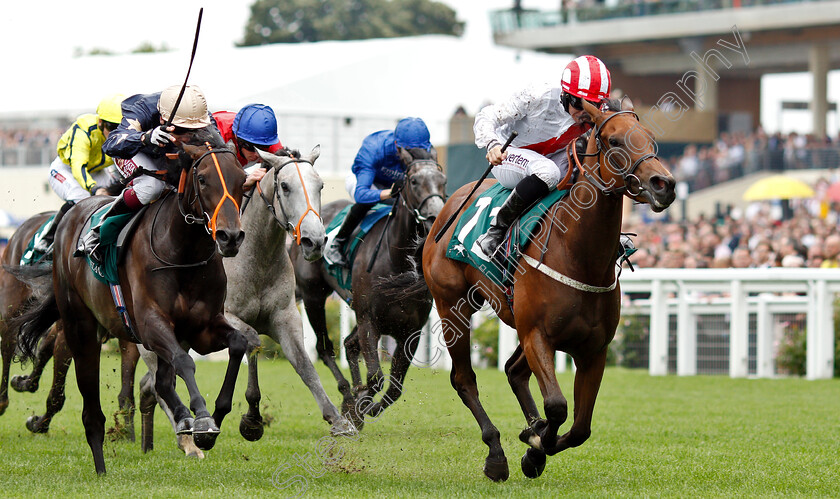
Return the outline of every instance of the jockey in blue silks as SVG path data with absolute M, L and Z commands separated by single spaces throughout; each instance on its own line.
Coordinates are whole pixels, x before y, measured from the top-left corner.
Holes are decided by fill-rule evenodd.
M 404 178 L 406 165 L 400 160 L 399 149 L 408 149 L 421 148 L 428 151 L 432 148 L 429 131 L 423 120 L 415 117 L 401 119 L 394 130 L 384 130 L 372 133 L 365 138 L 356 156 L 352 169 L 352 175 L 347 177 L 345 187 L 356 204 L 349 210 L 341 227 L 323 256 L 330 262 L 338 265 L 347 266 L 349 262 L 343 253 L 344 246 L 352 233 L 370 209 L 378 202 L 387 202 L 398 193 L 398 189 L 393 189 L 394 185 L 401 185 Z

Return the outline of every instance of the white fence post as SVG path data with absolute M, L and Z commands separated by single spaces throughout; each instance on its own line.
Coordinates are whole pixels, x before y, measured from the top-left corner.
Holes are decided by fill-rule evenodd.
M 301 304 L 299 307 L 303 328 L 303 333 L 304 347 L 311 362 L 315 363 L 317 359 L 317 347 L 316 349 L 317 340 L 314 331 L 309 322 L 305 307 Z
M 345 339 L 350 335 L 351 331 L 350 322 L 352 310 L 344 300 L 340 300 L 340 328 L 339 363 L 340 367 L 345 369 L 349 368 L 344 343 Z
M 730 327 L 729 370 L 730 377 L 746 377 L 748 373 L 748 342 L 749 338 L 748 323 L 748 312 L 746 300 L 746 294 L 743 289 L 743 283 L 739 280 L 732 280 L 731 285 Z
M 774 338 L 773 317 L 769 310 L 769 301 L 772 295 L 765 293 L 761 293 L 758 297 L 756 316 L 757 321 L 756 342 L 756 376 L 762 378 L 774 377 Z
M 678 282 L 679 294 L 679 299 L 677 319 L 677 374 L 681 376 L 692 376 L 697 374 L 697 338 L 696 317 L 691 313 L 689 303 L 689 291 L 684 282 Z
M 810 294 L 811 299 L 809 303 L 810 307 L 808 319 L 806 357 L 806 379 L 821 379 L 833 377 L 834 357 L 834 342 L 832 301 L 828 296 L 827 284 L 825 280 L 811 281 Z
M 518 337 L 515 329 L 507 325 L 499 319 L 498 350 L 498 370 L 504 372 L 505 363 L 515 350 L 518 344 Z
M 649 364 L 649 373 L 652 375 L 666 375 L 668 367 L 668 311 L 667 298 L 663 290 L 663 282 L 659 279 L 654 279 L 651 283 L 651 306 L 650 329 Z

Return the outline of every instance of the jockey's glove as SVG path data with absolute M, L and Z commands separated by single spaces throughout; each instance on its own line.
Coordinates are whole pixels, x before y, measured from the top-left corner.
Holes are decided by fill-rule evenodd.
M 141 135 L 141 143 L 146 146 L 155 145 L 159 147 L 163 147 L 175 141 L 175 139 L 171 134 L 165 131 L 163 125 L 161 125 L 149 131 L 145 132 Z

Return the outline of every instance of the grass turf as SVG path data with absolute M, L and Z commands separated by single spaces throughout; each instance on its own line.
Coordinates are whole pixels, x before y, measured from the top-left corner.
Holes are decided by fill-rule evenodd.
M 17 497 L 82 496 L 180 497 L 188 494 L 206 497 L 253 496 L 356 497 L 697 497 L 840 496 L 840 424 L 840 380 L 807 381 L 800 379 L 752 380 L 710 376 L 684 377 L 649 377 L 646 372 L 608 368 L 595 409 L 591 438 L 582 446 L 550 457 L 544 474 L 534 481 L 523 477 L 518 465 L 525 448 L 516 438 L 525 422 L 503 374 L 494 370 L 477 371 L 482 403 L 501 432 L 512 476 L 506 483 L 492 483 L 481 474 L 486 450 L 475 422 L 450 385 L 448 372 L 411 367 L 404 396 L 377 420 L 368 422 L 360 439 L 332 438 L 311 395 L 286 361 L 261 361 L 262 413 L 274 419 L 260 442 L 245 442 L 238 434 L 238 418 L 244 411 L 245 365 L 241 370 L 233 407 L 216 445 L 203 460 L 188 459 L 177 449 L 168 420 L 157 410 L 154 452 L 141 454 L 138 443 L 105 442 L 106 476 L 96 477 L 81 422 L 81 402 L 71 370 L 64 410 L 55 417 L 48 435 L 32 435 L 23 427 L 27 415 L 42 413 L 52 371 L 48 368 L 37 394 L 10 393 L 10 407 L 0 419 L 0 495 Z M 103 354 L 102 403 L 111 427 L 119 385 L 117 356 Z M 224 374 L 225 363 L 198 362 L 198 384 L 212 405 Z M 337 402 L 337 389 L 325 368 L 317 366 L 328 393 Z M 558 375 L 560 383 L 572 407 L 572 373 Z M 135 419 L 139 441 L 139 413 Z

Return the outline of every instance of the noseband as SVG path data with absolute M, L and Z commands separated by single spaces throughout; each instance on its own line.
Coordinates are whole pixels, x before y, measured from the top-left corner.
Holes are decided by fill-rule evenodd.
M 183 206 L 183 200 L 185 193 L 187 170 L 182 169 L 178 189 L 178 207 L 186 223 L 191 224 L 195 224 L 199 223 L 204 224 L 205 230 L 216 240 L 216 232 L 217 218 L 223 204 L 228 200 L 234 204 L 237 212 L 239 211 L 239 205 L 230 194 L 220 167 L 217 154 L 222 153 L 235 154 L 226 148 L 214 150 L 208 142 L 204 143 L 209 150 L 194 160 L 189 170 L 192 177 L 193 183 L 194 194 L 198 201 L 201 218 L 186 212 Z M 199 194 L 198 175 L 196 174 L 198 166 L 208 155 L 212 157 L 215 165 L 215 169 L 220 179 L 223 191 L 223 197 L 216 206 L 211 217 L 205 208 L 201 197 Z M 195 203 L 195 199 L 189 203 Z
M 439 198 L 445 202 L 445 197 L 437 193 L 433 193 L 424 198 L 414 207 L 410 206 L 403 195 L 401 198 L 401 202 L 411 213 L 418 225 L 429 219 L 429 217 L 422 215 L 420 211 L 423 207 L 425 203 L 434 198 Z M 442 172 L 442 167 L 435 161 L 431 159 L 416 159 L 407 165 L 407 170 L 411 170 L 414 166 L 421 166 L 413 173 L 405 175 L 405 183 L 409 182 L 413 176 L 429 168 L 423 168 L 423 166 L 428 165 L 434 166 L 439 172 Z
M 311 203 L 310 197 L 299 166 L 300 163 L 307 163 L 314 166 L 312 162 L 304 159 L 289 157 L 288 160 L 274 167 L 274 191 L 271 198 L 267 198 L 262 190 L 260 181 L 257 184 L 257 189 L 261 197 L 277 223 L 285 230 L 293 234 L 298 245 L 300 244 L 302 235 L 300 229 L 303 221 L 310 211 L 321 221 L 320 215 L 314 208 Z M 278 177 L 280 170 L 290 163 L 295 163 L 307 205 L 307 208 L 299 219 L 297 225 L 292 225 L 290 218 L 286 212 L 279 194 L 278 183 Z M 279 219 L 273 204 L 272 200 L 276 200 L 285 221 Z
M 619 187 L 608 186 L 594 166 L 590 169 L 586 166 L 586 162 L 581 162 L 573 141 L 567 148 L 567 154 L 574 159 L 574 163 L 588 181 L 606 195 L 621 195 L 626 193 L 634 197 L 641 195 L 646 189 L 642 186 L 641 181 L 634 173 L 641 163 L 650 159 L 658 159 L 657 154 L 651 153 L 643 155 L 636 160 L 626 172 L 622 174 L 623 185 Z M 634 111 L 624 110 L 611 114 L 599 125 L 593 131 L 596 139 L 597 149 L 595 153 L 579 154 L 586 157 L 591 156 L 605 157 L 606 152 L 611 148 L 602 140 L 601 132 L 608 121 L 619 115 L 626 114 L 632 115 L 639 122 L 638 115 Z M 634 192 L 629 186 L 632 182 L 638 185 L 638 191 Z

